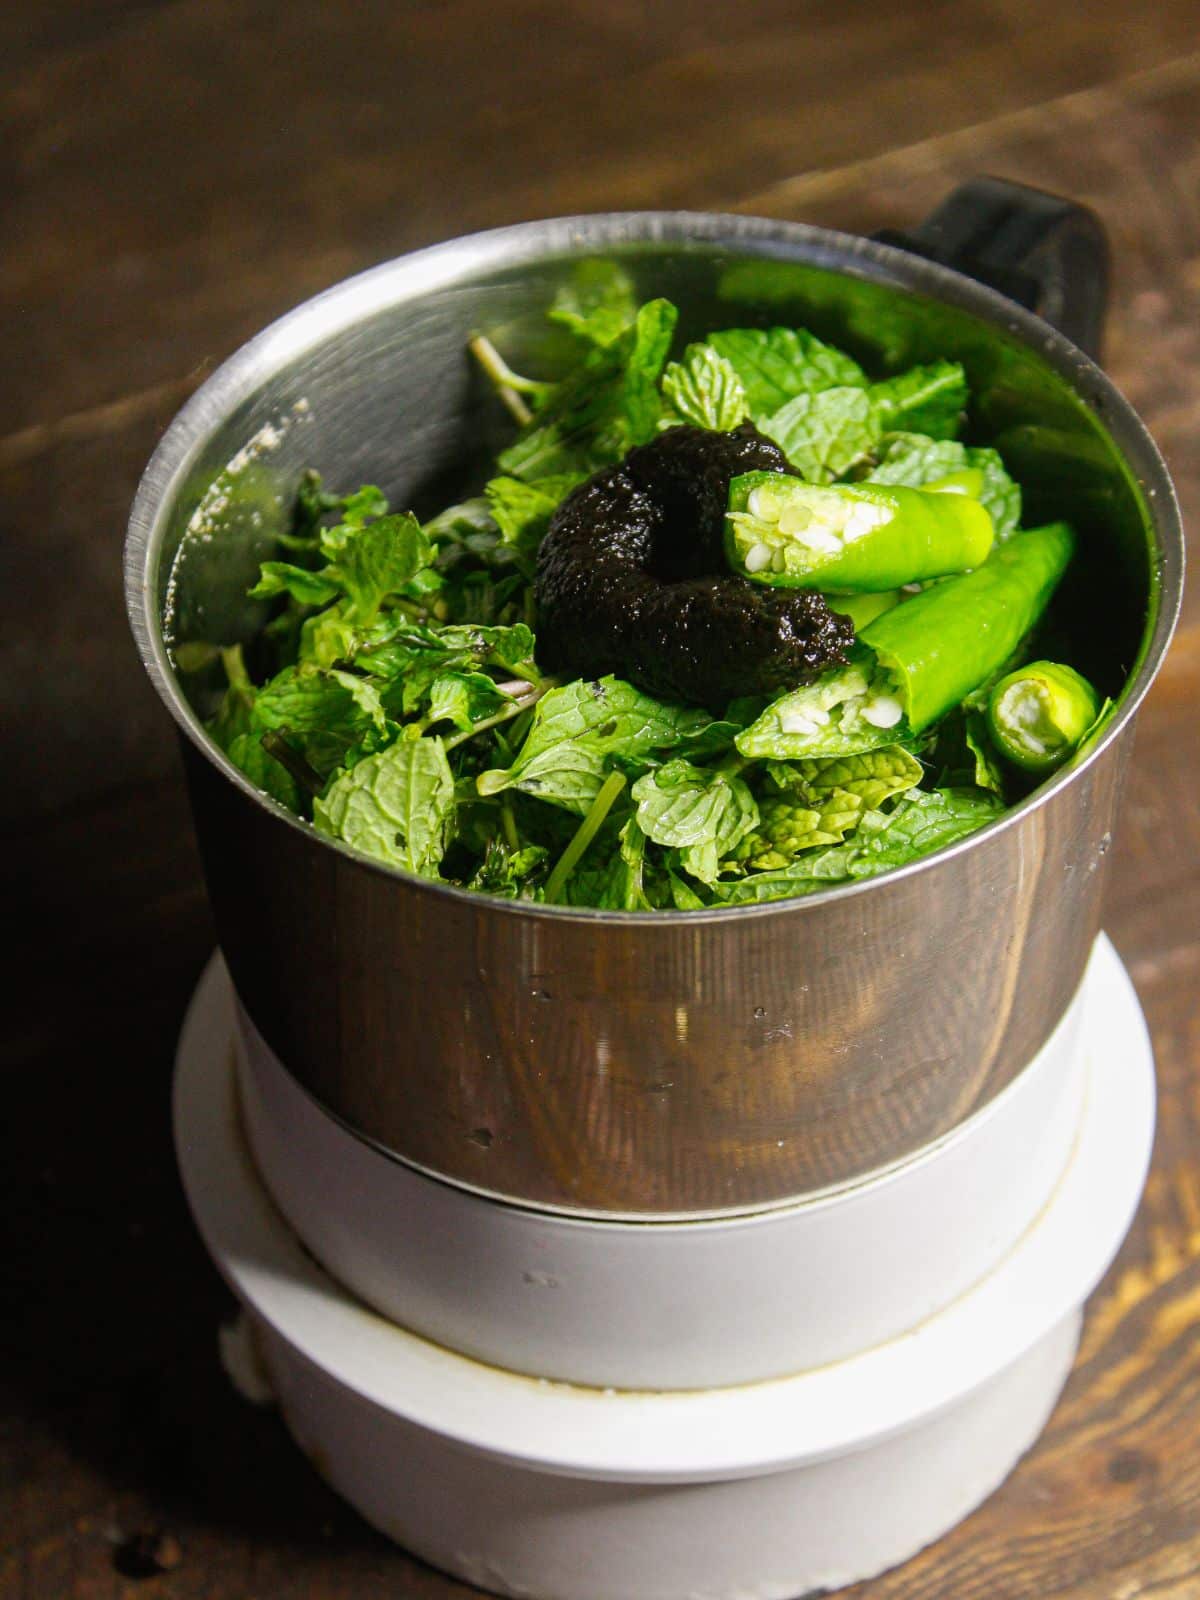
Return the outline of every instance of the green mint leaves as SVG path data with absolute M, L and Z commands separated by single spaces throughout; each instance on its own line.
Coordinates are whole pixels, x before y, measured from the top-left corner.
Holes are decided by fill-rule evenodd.
M 710 344 L 693 344 L 687 348 L 683 361 L 670 363 L 665 369 L 662 380 L 662 393 L 671 410 L 660 422 L 660 426 L 678 422 L 721 431 L 728 431 L 738 426 L 749 415 L 749 404 L 743 384 L 732 364 Z
M 852 358 L 826 344 L 804 329 L 776 327 L 769 330 L 731 329 L 709 334 L 707 343 L 726 360 L 742 383 L 750 413 L 756 418 L 772 414 L 800 393 L 814 394 L 829 388 L 849 386 L 867 389 L 868 381 L 864 372 Z
M 855 829 L 866 814 L 880 809 L 886 801 L 919 785 L 924 772 L 920 762 L 901 746 L 895 745 L 858 755 L 842 758 L 767 763 L 768 788 L 773 791 L 760 802 L 760 826 L 740 843 L 735 856 L 757 870 L 782 868 L 803 851 L 839 842 Z
M 586 344 L 602 347 L 611 344 L 635 321 L 638 309 L 633 286 L 628 274 L 616 263 L 600 259 L 581 261 L 575 268 L 569 281 L 558 289 L 548 313 L 550 321 L 567 328 Z
M 880 433 L 903 431 L 923 434 L 934 439 L 953 439 L 958 431 L 960 419 L 969 398 L 965 372 L 960 363 L 941 361 L 925 366 L 917 366 L 892 378 L 872 385 L 869 392 Z
M 497 458 L 503 474 L 530 482 L 564 474 L 588 474 L 619 459 L 633 446 L 648 441 L 655 431 L 662 406 L 658 385 L 677 321 L 676 307 L 662 299 L 641 306 L 633 324 L 608 344 L 592 346 L 579 366 L 554 387 L 521 437 Z
M 758 823 L 758 807 L 745 781 L 734 772 L 721 768 L 701 768 L 684 759 L 675 759 L 639 778 L 633 786 L 637 825 L 648 840 L 680 851 L 680 866 L 703 884 L 714 883 L 723 861 Z
M 527 558 L 535 556 L 553 513 L 569 491 L 584 479 L 582 473 L 561 473 L 526 482 L 514 476 L 499 476 L 489 481 L 485 490 L 488 507 L 505 541 Z
M 341 584 L 350 602 L 349 613 L 358 624 L 367 625 L 374 621 L 385 598 L 401 592 L 429 561 L 432 547 L 414 516 L 407 513 L 381 517 L 362 528 L 341 543 L 335 563 L 325 570 Z
M 916 860 L 954 842 L 994 820 L 1005 809 L 996 797 L 971 789 L 949 789 L 929 791 L 910 790 L 891 811 L 868 811 L 849 841 L 799 856 L 790 865 L 719 885 L 715 895 L 720 904 L 729 905 L 764 902 L 812 893 L 842 883 L 873 877 Z
M 703 710 L 664 705 L 620 679 L 609 677 L 593 682 L 577 681 L 552 690 L 538 703 L 529 732 L 512 766 L 483 772 L 476 783 L 480 795 L 492 796 L 512 787 L 581 815 L 586 812 L 600 791 L 613 756 L 635 761 L 656 752 L 672 749 L 712 721 Z
M 409 513 L 387 515 L 386 500 L 370 486 L 346 502 L 344 521 L 320 533 L 319 548 L 329 564 L 317 571 L 282 562 L 267 562 L 262 565 L 260 580 L 250 592 L 251 597 L 264 598 L 285 593 L 304 606 L 322 606 L 340 598 L 344 601 L 344 619 L 360 626 L 371 625 L 387 597 L 400 594 L 430 562 L 433 547 L 416 519 Z
M 869 455 L 880 436 L 878 423 L 868 390 L 842 386 L 811 393 L 801 393 L 759 423 L 761 431 L 777 443 L 792 466 L 809 482 L 823 484 L 841 477 Z
M 327 794 L 314 804 L 314 824 L 321 831 L 386 864 L 424 876 L 435 878 L 446 847 L 454 798 L 454 781 L 441 738 L 426 737 L 413 740 L 403 739 L 378 754 L 368 756 L 333 783 Z

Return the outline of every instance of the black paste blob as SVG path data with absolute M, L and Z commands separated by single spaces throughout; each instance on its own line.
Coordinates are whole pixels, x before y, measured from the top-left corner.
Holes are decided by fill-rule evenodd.
M 613 672 L 660 696 L 694 702 L 718 710 L 736 696 L 773 693 L 808 682 L 829 666 L 842 663 L 855 635 L 849 619 L 831 611 L 824 597 L 813 592 L 766 588 L 727 572 L 722 531 L 731 478 L 751 470 L 788 471 L 787 462 L 778 447 L 747 423 L 727 434 L 679 425 L 573 490 L 556 511 L 539 552 L 536 585 L 539 657 L 548 670 L 567 677 L 595 678 Z

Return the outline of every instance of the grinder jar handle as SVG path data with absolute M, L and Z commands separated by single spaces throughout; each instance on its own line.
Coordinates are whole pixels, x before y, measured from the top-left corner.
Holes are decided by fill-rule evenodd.
M 1109 246 L 1104 227 L 1093 211 L 1072 201 L 1010 180 L 981 175 L 958 186 L 927 218 L 910 231 L 884 229 L 873 236 L 881 242 L 900 247 L 971 276 L 1040 315 L 1092 358 L 1099 360 L 1109 284 Z

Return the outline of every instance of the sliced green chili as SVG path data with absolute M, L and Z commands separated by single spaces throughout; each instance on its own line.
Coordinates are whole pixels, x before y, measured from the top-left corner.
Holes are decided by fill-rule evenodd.
M 981 469 L 968 467 L 947 474 L 936 480 L 925 483 L 921 486 L 925 493 L 955 493 L 968 496 L 976 500 L 981 500 L 986 480 Z
M 1006 760 L 1025 771 L 1041 775 L 1056 769 L 1073 753 L 1096 721 L 1101 701 L 1092 685 L 1070 666 L 1048 661 L 1037 661 L 1008 674 L 992 689 L 987 708 L 987 724 L 994 743 Z
M 895 589 L 882 592 L 830 597 L 830 608 L 851 618 L 857 633 L 862 631 L 869 623 L 898 603 L 903 597 L 902 590 Z
M 753 472 L 732 480 L 726 527 L 727 557 L 732 568 L 757 582 L 775 586 L 811 588 L 827 593 L 883 591 L 980 566 L 987 558 L 994 542 L 990 513 L 960 485 L 947 483 L 935 491 L 870 483 L 817 486 L 779 473 Z
M 1073 553 L 1076 538 L 1067 523 L 1057 523 L 1013 535 L 981 568 L 932 586 L 878 617 L 862 629 L 848 664 L 777 700 L 735 740 L 739 752 L 750 757 L 792 758 L 857 754 L 919 734 L 1000 669 L 1041 616 Z

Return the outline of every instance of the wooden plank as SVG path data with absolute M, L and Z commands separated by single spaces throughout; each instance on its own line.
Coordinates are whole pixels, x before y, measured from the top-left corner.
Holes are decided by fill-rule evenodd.
M 0 397 L 0 437 L 187 375 L 226 354 L 270 318 L 341 276 L 419 244 L 472 229 L 555 212 L 652 206 L 718 207 L 737 194 L 809 168 L 833 166 L 1168 61 L 1195 46 L 1193 8 L 1183 0 L 1151 0 L 1120 32 L 1014 0 L 927 0 L 917 8 L 859 0 L 797 8 L 781 0 L 739 8 L 720 3 L 583 5 L 534 0 L 494 9 L 473 0 L 397 7 L 388 0 L 358 0 L 352 18 L 318 0 L 289 5 L 286 21 L 254 0 L 186 0 L 170 6 L 50 6 L 26 25 L 22 67 L 0 82 L 0 182 L 7 197 L 6 248 L 0 266 L 0 342 L 11 375 Z

